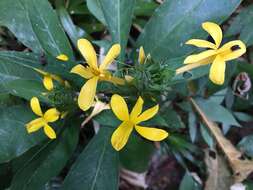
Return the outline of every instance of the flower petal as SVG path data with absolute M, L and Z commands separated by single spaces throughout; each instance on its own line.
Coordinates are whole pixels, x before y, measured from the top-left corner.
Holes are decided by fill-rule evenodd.
M 58 60 L 64 61 L 68 61 L 69 60 L 68 56 L 64 54 L 61 54 L 56 57 Z
M 120 53 L 121 49 L 120 44 L 114 44 L 110 49 L 103 61 L 99 68 L 101 70 L 106 70 L 108 67 L 113 61 Z
M 201 61 L 210 57 L 217 54 L 218 53 L 214 50 L 208 50 L 204 51 L 198 54 L 194 54 L 187 57 L 186 58 L 184 61 L 184 64 L 189 64 Z
M 53 90 L 54 85 L 53 84 L 53 80 L 51 76 L 49 75 L 44 75 L 43 82 L 45 88 L 49 91 Z
M 119 120 L 124 121 L 130 120 L 129 119 L 129 113 L 127 105 L 124 99 L 124 98 L 117 94 L 114 94 L 111 98 L 110 105 L 113 112 Z
M 225 76 L 225 72 L 226 64 L 223 58 L 219 56 L 217 56 L 213 63 L 212 63 L 209 74 L 209 77 L 212 82 L 218 85 L 222 85 L 224 82 Z
M 78 47 L 79 50 L 87 62 L 88 65 L 92 68 L 97 70 L 98 69 L 97 62 L 97 58 L 96 53 L 93 46 L 92 45 L 87 39 L 79 39 L 77 43 Z
M 219 50 L 219 51 L 221 54 L 221 55 L 225 61 L 227 61 L 235 59 L 239 57 L 245 53 L 246 51 L 246 47 L 244 43 L 242 41 L 238 40 L 234 40 L 234 41 L 229 42 L 223 45 Z M 231 49 L 234 47 L 238 47 L 238 49 L 234 50 Z
M 187 45 L 193 45 L 197 47 L 206 48 L 216 49 L 216 45 L 208 41 L 199 39 L 192 39 L 186 42 Z
M 30 133 L 34 132 L 38 130 L 46 124 L 43 118 L 39 118 L 35 119 L 30 122 L 26 124 L 26 128 L 28 132 L 29 133 Z
M 140 95 L 137 101 L 130 114 L 130 120 L 134 122 L 132 123 L 135 123 L 135 121 L 140 114 L 141 114 L 143 106 L 144 101 L 143 100 L 141 96 Z
M 59 119 L 60 113 L 56 108 L 52 108 L 48 110 L 47 110 L 44 115 L 43 117 L 46 121 L 47 122 L 54 122 Z
M 222 40 L 222 35 L 223 37 L 222 31 L 220 27 L 220 26 L 215 23 L 210 22 L 206 22 L 202 24 L 202 28 L 209 33 L 215 42 L 216 46 L 216 48 L 219 48 L 220 45 Z
M 41 116 L 43 115 L 39 101 L 37 97 L 32 97 L 32 99 L 30 101 L 30 106 L 32 110 L 36 115 Z
M 92 69 L 87 68 L 80 64 L 79 64 L 75 66 L 71 69 L 71 71 L 69 72 L 77 74 L 86 79 L 89 79 L 93 77 L 94 75 L 91 70 Z
M 48 126 L 50 125 L 45 125 L 44 130 L 45 134 L 51 139 L 55 139 L 56 138 L 56 134 L 52 127 Z
M 94 77 L 90 79 L 84 84 L 84 85 L 81 89 L 80 93 L 78 97 L 78 104 L 81 110 L 82 109 L 84 111 L 88 110 L 91 106 L 93 104 L 96 91 L 98 79 L 99 79 L 98 77 Z
M 123 122 L 122 122 L 120 126 L 113 132 L 111 139 L 111 143 L 114 149 L 118 151 L 122 149 L 126 144 L 133 129 L 133 124 L 129 122 L 125 121 Z
M 149 109 L 148 109 L 145 111 L 140 115 L 138 117 L 135 121 L 135 124 L 137 124 L 144 121 L 148 120 L 156 115 L 159 109 L 159 105 L 157 105 L 153 107 Z
M 145 62 L 146 55 L 145 57 L 145 52 L 143 46 L 141 46 L 139 50 L 139 54 L 138 61 L 141 65 L 142 64 Z
M 135 128 L 138 133 L 143 137 L 149 140 L 154 141 L 161 141 L 168 137 L 168 133 L 164 130 L 155 128 L 147 127 L 137 126 L 136 124 Z
M 121 78 L 117 77 L 110 76 L 112 75 L 108 73 L 103 77 L 100 77 L 101 80 L 107 81 L 112 83 L 116 85 L 124 85 L 125 84 L 125 80 Z

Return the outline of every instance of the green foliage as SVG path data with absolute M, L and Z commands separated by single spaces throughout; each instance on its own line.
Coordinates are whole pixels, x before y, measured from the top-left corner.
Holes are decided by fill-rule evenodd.
M 203 190 L 202 184 L 206 184 L 208 167 L 203 154 L 207 146 L 214 151 L 217 144 L 213 132 L 208 129 L 200 116 L 191 104 L 191 99 L 195 100 L 205 116 L 211 121 L 217 122 L 228 139 L 236 140 L 237 146 L 248 158 L 253 156 L 253 136 L 240 131 L 249 130 L 249 122 L 252 122 L 253 91 L 251 85 L 253 75 L 252 52 L 249 48 L 247 54 L 239 59 L 226 64 L 225 84 L 219 86 L 211 83 L 208 77 L 210 70 L 209 64 L 178 74 L 177 69 L 183 66 L 184 59 L 193 52 L 200 52 L 196 48 L 184 44 L 189 39 L 211 39 L 201 27 L 201 23 L 209 21 L 220 24 L 224 34 L 222 43 L 237 39 L 244 41 L 249 46 L 253 44 L 252 24 L 253 20 L 253 6 L 239 0 L 167 0 L 163 2 L 151 0 L 21 0 L 0 0 L 0 167 L 0 189 L 23 190 L 61 189 L 108 190 L 119 190 L 121 178 L 134 184 L 137 182 L 127 176 L 121 170 L 147 174 L 146 181 L 137 184 L 144 187 L 153 183 L 148 178 L 156 167 L 167 174 L 175 171 L 170 161 L 162 168 L 157 167 L 168 156 L 173 157 L 186 172 L 181 174 L 182 179 L 171 179 L 172 183 L 182 180 L 178 186 L 178 190 Z M 120 53 L 108 70 L 114 77 L 120 77 L 125 81 L 125 85 L 117 85 L 111 82 L 111 77 L 106 81 L 98 80 L 95 103 L 89 110 L 84 111 L 78 108 L 78 97 L 81 89 L 91 77 L 81 77 L 69 71 L 79 63 L 86 67 L 88 60 L 82 58 L 76 43 L 81 38 L 85 38 L 94 43 L 99 65 L 112 45 L 118 43 L 121 47 Z M 143 111 L 158 104 L 160 111 L 151 119 L 138 124 L 167 131 L 169 135 L 163 142 L 151 142 L 139 131 L 134 128 L 124 148 L 118 152 L 112 146 L 112 135 L 122 122 L 110 108 L 110 101 L 113 94 L 118 94 L 124 98 L 130 111 L 140 96 L 144 99 Z M 38 98 L 43 111 L 52 108 L 57 108 L 58 120 L 49 124 L 56 131 L 57 139 L 48 139 L 44 133 L 43 126 L 37 131 L 29 134 L 25 126 L 39 116 L 32 112 L 29 102 L 33 96 Z M 145 52 L 144 63 L 140 63 L 137 56 L 142 45 Z M 53 89 L 47 90 L 45 85 L 46 77 L 53 78 Z M 66 61 L 55 58 L 63 53 L 70 59 Z M 250 190 L 253 183 L 249 180 L 245 182 Z M 109 73 L 99 73 L 99 78 Z M 148 134 L 156 138 L 160 135 Z M 153 163 L 154 157 L 158 163 Z M 235 139 L 233 134 L 238 134 Z M 119 141 L 124 138 L 119 136 Z M 97 72 L 91 69 L 93 74 Z

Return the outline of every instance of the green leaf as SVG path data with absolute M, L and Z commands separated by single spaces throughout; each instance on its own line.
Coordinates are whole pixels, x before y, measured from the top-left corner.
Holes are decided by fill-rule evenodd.
M 188 172 L 186 172 L 182 180 L 180 185 L 179 190 L 201 190 L 201 186 L 193 179 L 192 175 Z
M 59 16 L 61 22 L 72 43 L 75 47 L 77 47 L 77 43 L 78 39 L 82 38 L 83 37 L 87 37 L 87 33 L 85 31 L 74 24 L 71 17 L 67 11 L 64 6 L 64 1 L 62 0 L 57 0 L 56 3 L 57 12 Z
M 27 13 L 26 2 L 30 0 L 16 0 L 15 2 L 7 0 L 1 0 L 0 3 L 0 25 L 5 26 L 12 32 L 13 32 L 18 39 L 26 46 L 30 48 L 35 52 L 41 52 L 42 48 L 40 44 L 38 39 L 37 39 L 30 22 L 29 16 Z
M 7 89 L 10 94 L 29 100 L 33 97 L 37 97 L 39 98 L 41 102 L 49 103 L 50 101 L 46 95 L 44 95 L 44 93 L 48 93 L 44 86 L 42 82 L 35 81 L 29 80 L 24 80 L 20 79 L 22 80 L 14 80 L 10 82 L 5 84 L 5 88 Z
M 24 189 L 29 190 L 42 189 L 49 180 L 53 177 L 59 174 L 59 173 L 65 165 L 71 156 L 77 144 L 78 140 L 78 129 L 76 125 L 72 125 L 67 127 L 59 137 L 55 140 L 50 141 L 43 145 L 37 151 L 32 157 L 28 158 L 27 162 L 23 166 L 15 175 L 12 182 L 11 189 L 16 190 Z
M 144 46 L 144 49 L 147 54 L 150 53 L 152 57 L 156 60 L 165 60 L 169 58 L 173 58 L 182 56 L 191 52 L 197 48 L 194 48 L 184 45 L 186 41 L 192 38 L 198 38 L 203 39 L 209 35 L 201 28 L 201 24 L 206 21 L 211 21 L 215 22 L 220 23 L 230 16 L 237 7 L 240 4 L 241 0 L 231 0 L 228 4 L 227 0 L 190 0 L 173 0 L 175 1 L 168 0 L 163 3 L 155 12 L 151 18 L 146 25 L 142 33 L 138 39 L 137 43 L 137 47 Z
M 0 109 L 0 123 L 1 121 L 0 130 L 0 163 L 9 161 L 14 158 L 22 154 L 26 151 L 40 142 L 45 139 L 44 134 L 38 133 L 28 134 L 25 127 L 25 124 L 31 121 L 35 116 L 31 111 L 29 107 L 20 105 L 16 106 L 7 107 L 1 106 Z
M 206 127 L 201 123 L 200 124 L 200 131 L 202 136 L 204 140 L 211 149 L 215 148 L 214 147 L 214 140 L 212 136 Z
M 41 56 L 37 54 L 11 51 L 0 51 L 0 69 L 1 67 L 0 74 L 1 72 L 5 73 L 9 73 L 8 79 L 9 78 L 13 80 L 14 79 L 22 79 L 33 80 L 42 81 L 40 76 L 42 76 L 33 70 L 35 68 L 54 74 L 61 76 L 68 79 L 69 78 L 71 79 L 72 74 L 69 72 L 71 69 L 75 64 L 75 63 L 70 61 L 66 62 L 60 61 L 51 56 L 45 57 L 46 61 L 46 65 L 41 64 Z M 14 78 L 10 76 L 13 76 L 11 75 L 18 76 L 18 78 Z M 13 64 L 13 69 L 12 67 Z
M 168 126 L 168 128 L 176 129 L 180 129 L 185 128 L 185 126 L 180 117 L 179 114 L 170 107 L 167 107 L 164 113 L 162 113 L 162 115 L 166 122 Z
M 104 17 L 104 15 L 100 2 L 100 0 L 87 0 L 87 6 L 89 10 L 99 21 L 105 25 L 106 25 L 106 21 Z
M 65 179 L 62 189 L 65 190 L 102 190 L 100 189 L 107 190 L 118 190 L 118 178 L 119 174 L 118 167 L 118 153 L 111 147 L 110 138 L 113 131 L 109 128 L 102 126 L 99 131 L 97 135 L 95 135 L 88 145 L 83 151 L 80 155 L 77 160 L 72 167 L 70 171 Z
M 226 33 L 227 36 L 233 35 L 240 34 L 239 39 L 240 39 L 249 46 L 253 44 L 253 33 L 252 29 L 253 21 L 253 5 L 251 5 L 241 10 L 239 14 L 234 19 Z
M 20 79 L 27 80 L 32 80 L 41 82 L 42 80 L 40 76 L 37 72 L 31 72 L 31 69 L 26 67 L 15 64 L 15 63 L 14 59 L 6 59 L 5 55 L 8 56 L 9 56 L 14 53 L 12 52 L 7 52 L 1 51 L 0 54 L 0 84 L 4 86 L 5 86 L 6 83 L 16 80 Z M 25 63 L 25 60 L 24 61 Z
M 133 14 L 135 2 L 135 0 L 113 0 L 115 1 L 107 0 L 98 0 L 99 5 L 102 7 L 102 11 L 107 25 L 110 32 L 112 36 L 112 41 L 115 43 L 120 43 L 121 47 L 121 49 L 120 60 L 123 61 L 124 59 L 125 54 L 125 50 L 127 43 L 129 33 L 132 21 Z
M 197 103 L 210 120 L 220 122 L 225 125 L 231 125 L 240 127 L 241 125 L 237 122 L 232 114 L 232 113 L 225 108 L 219 104 L 215 102 L 208 100 L 200 99 L 196 99 L 196 101 Z
M 238 144 L 238 146 L 242 152 L 246 153 L 248 156 L 253 157 L 253 146 L 252 148 L 253 140 L 253 135 L 247 135 L 249 136 L 245 136 Z
M 120 152 L 120 159 L 122 166 L 129 170 L 141 173 L 142 172 L 146 171 L 151 158 L 155 151 L 155 148 L 152 142 L 149 141 L 141 138 L 139 135 L 135 134 L 131 134 L 131 135 L 125 147 Z
M 33 29 L 35 33 L 37 38 L 41 45 L 44 51 L 48 53 L 54 57 L 56 57 L 61 54 L 66 54 L 68 57 L 73 58 L 73 53 L 71 47 L 67 38 L 60 24 L 56 14 L 47 0 L 38 1 L 36 0 L 29 0 L 27 3 L 28 9 L 28 13 L 31 23 Z
M 192 112 L 190 112 L 189 115 L 188 119 L 189 131 L 190 137 L 192 142 L 195 142 L 197 135 L 197 120 L 196 115 Z
M 8 0 L 4 0 L 0 2 L 0 25 L 3 25 L 9 28 L 19 40 L 34 51 L 40 53 L 44 51 L 50 54 L 55 57 L 63 53 L 67 55 L 71 58 L 73 58 L 73 53 L 71 47 L 65 34 L 61 27 L 56 14 L 47 0 L 38 1 L 34 0 L 18 0 L 14 3 Z

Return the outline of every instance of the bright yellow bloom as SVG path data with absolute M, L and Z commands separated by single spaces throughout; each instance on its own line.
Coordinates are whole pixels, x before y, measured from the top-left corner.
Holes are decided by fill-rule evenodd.
M 111 138 L 111 142 L 114 149 L 118 151 L 122 149 L 126 144 L 131 133 L 134 128 L 141 136 L 149 140 L 154 141 L 159 141 L 163 140 L 167 138 L 168 134 L 165 130 L 148 127 L 144 127 L 139 125 L 138 124 L 144 121 L 146 121 L 153 117 L 157 114 L 159 108 L 159 104 L 147 110 L 142 113 L 143 104 L 144 102 L 142 98 L 140 96 L 138 99 L 130 114 L 129 113 L 127 105 L 124 99 L 124 98 L 119 95 L 116 94 L 112 96 L 110 104 L 111 104 L 111 108 L 114 113 L 119 120 L 123 121 L 120 125 L 114 132 Z
M 143 46 L 141 46 L 139 50 L 139 54 L 138 61 L 140 64 L 144 64 L 146 57 L 145 52 Z
M 68 82 L 63 80 L 64 79 L 60 79 L 62 78 L 58 76 L 53 74 L 48 73 L 39 69 L 35 69 L 36 71 L 44 76 L 43 80 L 43 84 L 45 88 L 49 91 L 53 90 L 54 86 L 53 84 L 53 80 L 55 80 L 62 84 L 66 86 L 69 86 Z M 69 58 L 64 54 L 60 54 L 60 55 L 56 57 L 58 59 L 62 61 L 68 61 Z
M 29 134 L 36 131 L 43 127 L 44 129 L 45 134 L 51 139 L 55 139 L 56 138 L 56 134 L 52 127 L 49 126 L 48 123 L 54 122 L 58 120 L 60 115 L 60 112 L 55 108 L 48 109 L 43 115 L 41 108 L 39 101 L 37 97 L 33 97 L 30 101 L 30 105 L 32 110 L 39 118 L 33 120 L 27 124 L 26 123 L 26 128 Z
M 238 58 L 246 52 L 246 46 L 242 41 L 238 40 L 231 41 L 227 43 L 220 47 L 222 40 L 222 31 L 219 25 L 211 22 L 206 22 L 202 24 L 202 28 L 210 34 L 213 39 L 215 43 L 210 42 L 205 40 L 197 39 L 192 39 L 186 42 L 186 44 L 195 46 L 203 48 L 209 48 L 209 49 L 198 54 L 190 55 L 184 60 L 184 64 L 189 64 L 176 70 L 176 74 L 182 73 L 197 67 L 208 64 L 212 64 L 210 69 L 209 76 L 210 80 L 214 83 L 220 85 L 224 84 L 226 61 Z
M 118 44 L 113 45 L 105 57 L 103 61 L 98 68 L 98 65 L 96 53 L 92 45 L 88 40 L 84 39 L 79 39 L 78 42 L 78 48 L 85 59 L 88 65 L 86 67 L 80 64 L 72 68 L 71 73 L 73 73 L 77 74 L 86 79 L 88 79 L 81 89 L 78 99 L 78 104 L 80 108 L 84 111 L 88 110 L 91 106 L 93 104 L 97 86 L 98 81 L 108 81 L 117 84 L 123 85 L 125 82 L 124 80 L 120 78 L 115 77 L 114 78 L 108 70 L 108 67 L 113 61 L 120 53 L 120 45 Z

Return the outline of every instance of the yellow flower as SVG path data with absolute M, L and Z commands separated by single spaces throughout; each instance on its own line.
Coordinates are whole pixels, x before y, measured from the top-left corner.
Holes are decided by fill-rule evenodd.
M 139 54 L 138 61 L 140 64 L 144 64 L 146 58 L 145 53 L 143 46 L 141 46 L 139 50 Z
M 123 121 L 120 125 L 114 132 L 111 138 L 111 142 L 114 149 L 118 151 L 122 149 L 126 144 L 131 133 L 134 128 L 140 135 L 149 140 L 154 141 L 159 141 L 163 140 L 168 137 L 168 133 L 162 129 L 158 129 L 149 127 L 145 127 L 138 125 L 140 123 L 148 120 L 158 113 L 159 106 L 157 105 L 147 110 L 142 113 L 143 104 L 144 102 L 142 98 L 140 96 L 138 99 L 130 114 L 129 113 L 127 105 L 124 99 L 119 95 L 116 94 L 112 96 L 110 104 L 111 104 L 111 108 L 114 113 L 119 120 Z
M 77 44 L 79 49 L 81 53 L 85 59 L 88 65 L 86 67 L 80 64 L 72 68 L 71 73 L 73 73 L 77 74 L 86 79 L 88 79 L 81 89 L 78 99 L 78 104 L 80 108 L 84 111 L 88 110 L 91 106 L 93 104 L 97 86 L 98 81 L 108 81 L 117 84 L 123 85 L 125 82 L 124 80 L 120 78 L 115 77 L 114 78 L 108 70 L 108 67 L 113 61 L 120 53 L 120 45 L 118 44 L 113 45 L 105 57 L 103 61 L 98 68 L 97 56 L 96 58 L 96 53 L 92 45 L 88 40 L 84 39 L 79 39 Z
M 39 101 L 37 97 L 33 97 L 30 101 L 30 105 L 32 110 L 39 118 L 33 120 L 27 124 L 26 123 L 26 128 L 29 134 L 36 131 L 43 127 L 44 129 L 45 134 L 51 139 L 55 139 L 56 138 L 56 134 L 52 127 L 49 126 L 48 123 L 54 122 L 58 120 L 60 115 L 60 111 L 59 113 L 56 108 L 52 108 L 47 110 L 44 115 L 43 113 L 42 113 Z
M 189 64 L 176 70 L 176 74 L 182 73 L 197 67 L 208 64 L 212 64 L 210 69 L 209 76 L 210 80 L 214 83 L 220 85 L 224 84 L 225 74 L 226 61 L 232 60 L 238 58 L 246 52 L 246 46 L 242 41 L 238 40 L 231 41 L 227 43 L 220 47 L 222 40 L 222 32 L 221 28 L 217 24 L 210 22 L 206 22 L 202 24 L 202 28 L 210 34 L 213 39 L 215 43 L 210 42 L 205 40 L 197 39 L 192 39 L 186 42 L 186 44 L 195 46 L 203 48 L 209 48 L 209 49 L 198 54 L 190 55 L 184 60 L 184 64 Z
M 54 85 L 53 84 L 53 80 L 55 80 L 62 84 L 66 86 L 70 86 L 69 85 L 67 81 L 65 81 L 58 76 L 53 74 L 48 73 L 39 69 L 33 69 L 35 70 L 39 73 L 43 75 L 44 76 L 43 80 L 43 84 L 45 88 L 49 91 L 53 90 Z M 64 54 L 60 54 L 60 55 L 56 57 L 58 59 L 64 61 L 68 61 L 69 58 Z

